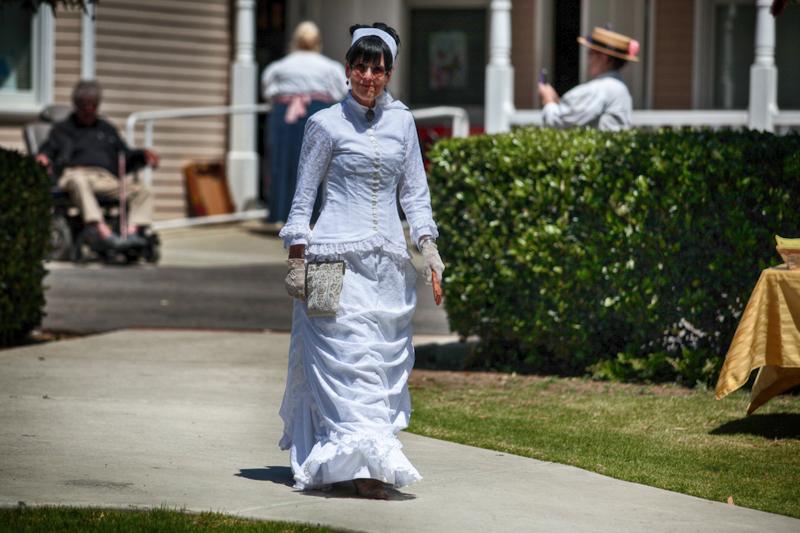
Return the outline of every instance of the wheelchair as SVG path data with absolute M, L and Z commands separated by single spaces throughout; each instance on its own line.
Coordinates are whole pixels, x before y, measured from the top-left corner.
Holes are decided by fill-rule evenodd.
M 54 184 L 51 190 L 53 201 L 53 208 L 50 237 L 50 249 L 47 260 L 70 261 L 79 263 L 97 260 L 111 264 L 129 264 L 143 260 L 149 263 L 157 263 L 160 259 L 160 240 L 157 234 L 151 231 L 139 238 L 124 240 L 116 239 L 117 244 L 113 246 L 96 246 L 97 239 L 83 221 L 80 211 L 72 202 L 68 193 Z M 45 108 L 39 116 L 39 120 L 24 125 L 23 134 L 28 153 L 34 156 L 48 135 L 53 124 L 68 117 L 71 112 L 70 107 L 54 105 Z M 105 220 L 116 236 L 120 236 L 120 208 L 118 200 L 111 198 L 98 197 L 98 202 Z

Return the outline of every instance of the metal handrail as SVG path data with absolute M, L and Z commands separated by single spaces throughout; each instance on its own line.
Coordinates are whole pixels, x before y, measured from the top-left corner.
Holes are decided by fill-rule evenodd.
M 154 123 L 159 120 L 174 119 L 194 118 L 223 115 L 256 113 L 265 113 L 271 111 L 271 104 L 251 104 L 227 106 L 216 106 L 185 108 L 178 108 L 135 112 L 129 115 L 126 121 L 126 141 L 131 146 L 136 146 L 135 139 L 135 130 L 137 122 L 144 122 L 144 148 L 153 148 Z M 144 173 L 144 182 L 150 185 L 152 181 L 152 171 L 151 167 L 146 167 Z
M 160 120 L 193 118 L 234 114 L 265 113 L 269 112 L 272 107 L 269 103 L 263 104 L 252 104 L 225 106 L 218 106 L 183 108 L 143 111 L 131 113 L 126 120 L 126 141 L 131 146 L 136 146 L 136 127 L 139 122 L 144 122 L 144 148 L 152 148 L 155 122 Z M 410 110 L 416 121 L 442 117 L 452 117 L 452 137 L 467 137 L 469 133 L 469 118 L 466 110 L 462 108 L 446 106 Z M 152 182 L 152 171 L 151 167 L 145 167 L 143 179 L 149 186 Z M 254 214 L 261 215 L 263 210 L 241 213 L 242 219 L 246 219 Z M 206 223 L 216 223 L 220 217 L 201 217 L 208 219 Z M 192 226 L 202 222 L 198 218 L 192 219 Z M 228 215 L 229 219 L 236 218 L 240 214 Z
M 145 136 L 144 147 L 152 147 L 153 137 L 153 123 L 158 120 L 169 119 L 206 117 L 227 114 L 260 113 L 270 112 L 271 104 L 253 104 L 248 105 L 183 108 L 135 112 L 128 116 L 126 123 L 126 140 L 130 145 L 135 146 L 135 129 L 137 122 L 145 122 Z M 410 111 L 416 120 L 420 120 L 443 117 L 451 117 L 453 121 L 452 129 L 453 137 L 465 137 L 469 135 L 469 120 L 467 111 L 463 108 L 448 106 L 439 106 L 430 108 L 414 109 Z
M 709 127 L 713 128 L 730 127 L 748 127 L 748 112 L 743 110 L 635 110 L 632 114 L 632 123 L 634 127 L 654 128 L 663 127 Z M 526 125 L 543 126 L 542 110 L 516 110 L 510 117 L 510 124 L 520 126 Z M 777 112 L 773 122 L 776 127 L 787 128 L 800 126 L 800 111 L 790 110 Z
M 469 132 L 470 124 L 468 114 L 466 110 L 462 108 L 450 106 L 440 106 L 428 108 L 416 109 L 410 110 L 415 120 L 423 120 L 442 117 L 452 117 L 452 137 L 465 137 L 469 136 Z

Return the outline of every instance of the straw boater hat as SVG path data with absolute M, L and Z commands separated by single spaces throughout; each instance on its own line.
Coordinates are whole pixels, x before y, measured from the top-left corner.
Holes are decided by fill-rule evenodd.
M 590 36 L 585 37 L 581 36 L 577 38 L 578 42 L 582 45 L 599 52 L 628 61 L 636 62 L 640 61 L 637 56 L 640 46 L 637 41 L 627 36 L 599 27 L 595 27 Z

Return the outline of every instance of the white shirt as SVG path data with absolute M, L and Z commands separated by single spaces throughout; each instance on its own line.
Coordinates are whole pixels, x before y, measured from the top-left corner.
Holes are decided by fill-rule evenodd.
M 384 91 L 376 100 L 374 120 L 368 122 L 365 115 L 367 108 L 359 104 L 349 92 L 342 102 L 314 114 L 308 119 L 299 161 L 297 186 L 288 221 L 279 234 L 287 247 L 294 244 L 306 244 L 311 255 L 327 255 L 348 251 L 381 248 L 393 254 L 408 257 L 404 234 L 397 207 L 398 189 L 400 203 L 410 227 L 412 239 L 416 244 L 423 235 L 439 236 L 432 216 L 429 191 L 414 120 L 407 107 Z M 323 179 L 326 183 L 323 208 L 312 233 L 309 224 L 318 186 Z
M 563 128 L 575 126 L 588 126 L 595 127 L 602 131 L 616 131 L 631 128 L 632 99 L 627 87 L 617 71 L 610 71 L 586 83 L 576 86 L 561 97 L 560 103 L 549 103 L 543 107 L 543 122 L 546 127 Z
M 318 53 L 311 51 L 295 51 L 283 58 L 270 64 L 264 71 L 261 78 L 263 96 L 267 101 L 278 95 L 287 95 L 317 93 L 329 95 L 332 101 L 340 101 L 347 92 L 346 80 L 344 68 L 341 64 Z

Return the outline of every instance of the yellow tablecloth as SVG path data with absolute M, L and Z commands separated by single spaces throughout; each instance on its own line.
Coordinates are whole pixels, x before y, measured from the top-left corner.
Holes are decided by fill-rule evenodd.
M 789 270 L 784 266 L 768 268 L 762 272 L 741 318 L 725 360 L 716 387 L 716 398 L 720 399 L 744 385 L 753 370 L 760 369 L 751 392 L 751 401 L 746 414 L 750 414 L 773 397 L 800 383 L 800 270 Z

